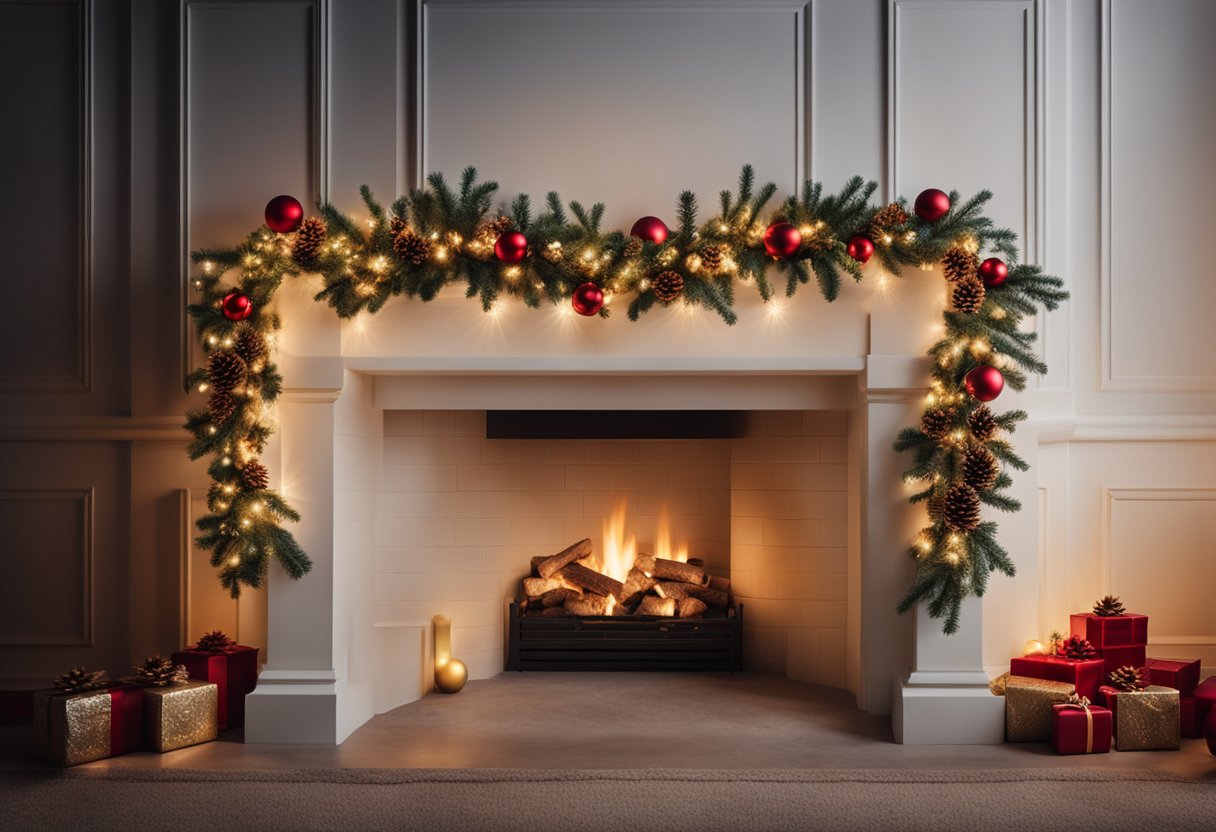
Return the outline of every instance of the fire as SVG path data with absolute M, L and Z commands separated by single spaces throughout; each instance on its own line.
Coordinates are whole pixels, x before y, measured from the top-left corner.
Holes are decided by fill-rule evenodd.
M 656 534 L 654 555 L 659 558 L 683 562 L 687 562 L 689 557 L 686 543 L 682 545 L 677 549 L 673 549 L 671 545 L 669 524 L 667 511 L 665 506 L 659 516 Z
M 598 562 L 594 568 L 613 579 L 624 582 L 635 561 L 637 552 L 635 535 L 626 535 L 626 504 L 622 498 L 616 505 L 612 513 L 603 524 L 603 542 L 597 558 Z

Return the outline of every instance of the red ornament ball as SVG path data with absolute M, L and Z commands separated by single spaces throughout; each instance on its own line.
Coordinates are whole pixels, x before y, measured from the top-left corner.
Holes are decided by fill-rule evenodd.
M 580 284 L 574 291 L 571 300 L 573 308 L 578 314 L 585 316 L 593 316 L 598 314 L 604 305 L 604 294 L 602 289 L 598 284 L 591 282 Z
M 990 288 L 1002 285 L 1008 278 L 1008 267 L 1001 259 L 993 257 L 984 260 L 978 268 L 978 274 L 986 287 Z
M 630 232 L 630 236 L 635 237 L 658 244 L 664 243 L 670 233 L 663 220 L 653 216 L 646 216 L 637 220 L 633 225 Z
M 243 293 L 234 291 L 225 296 L 221 305 L 224 316 L 229 320 L 235 322 L 248 318 L 253 313 L 253 304 L 249 297 Z
M 526 237 L 518 231 L 508 231 L 499 236 L 494 247 L 495 256 L 504 263 L 513 264 L 523 260 L 527 252 L 528 243 Z
M 969 371 L 965 377 L 964 382 L 968 394 L 982 402 L 989 402 L 997 398 L 1003 390 L 1004 384 L 1004 377 L 998 369 L 989 365 L 981 364 Z
M 770 225 L 766 231 L 763 238 L 765 247 L 769 255 L 779 258 L 784 257 L 790 257 L 798 251 L 801 245 L 802 236 L 800 230 L 790 223 L 781 222 Z
M 866 237 L 861 235 L 856 235 L 850 240 L 847 247 L 847 252 L 850 257 L 861 264 L 865 264 L 871 257 L 875 250 L 874 243 Z
M 272 230 L 279 233 L 289 233 L 295 231 L 303 221 L 304 215 L 303 207 L 299 201 L 290 195 L 279 195 L 270 200 L 267 204 L 265 211 L 265 223 Z
M 949 212 L 951 205 L 949 197 L 944 191 L 934 188 L 923 190 L 917 197 L 914 204 L 914 210 L 918 217 L 927 222 L 935 222 L 941 219 Z

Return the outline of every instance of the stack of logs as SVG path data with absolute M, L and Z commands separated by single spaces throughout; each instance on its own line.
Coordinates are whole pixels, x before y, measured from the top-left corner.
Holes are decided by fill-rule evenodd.
M 554 555 L 533 557 L 531 576 L 523 579 L 522 586 L 527 610 L 549 617 L 563 616 L 640 615 L 691 618 L 702 617 L 709 609 L 724 610 L 729 606 L 730 579 L 707 575 L 700 559 L 691 558 L 686 562 L 665 559 L 639 553 L 624 583 L 579 563 L 592 555 L 592 540 L 584 539 Z

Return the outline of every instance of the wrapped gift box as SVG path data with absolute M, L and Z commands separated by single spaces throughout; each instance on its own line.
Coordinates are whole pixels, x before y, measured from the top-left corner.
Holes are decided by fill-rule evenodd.
M 1108 674 L 1121 667 L 1128 666 L 1139 668 L 1144 668 L 1146 664 L 1146 647 L 1141 645 L 1126 647 L 1109 647 L 1101 650 L 1101 657 L 1104 663 L 1104 680 Z M 1148 674 L 1144 673 L 1144 678 L 1148 679 Z
M 1196 721 L 1198 730 L 1202 731 L 1210 712 L 1216 704 L 1216 675 L 1205 680 L 1195 689 L 1194 694 L 1196 706 Z
M 1114 616 L 1099 616 L 1093 613 L 1083 613 L 1070 615 L 1071 634 L 1088 640 L 1100 651 L 1110 647 L 1127 647 L 1147 644 L 1148 616 L 1132 613 Z
M 1150 684 L 1173 688 L 1179 691 L 1182 697 L 1192 696 L 1199 684 L 1200 666 L 1200 659 L 1187 660 L 1148 658 L 1145 664 L 1148 669 L 1148 680 Z
M 183 683 L 161 687 L 149 687 L 144 690 L 145 700 L 144 717 L 145 733 L 148 750 L 165 752 L 213 740 L 218 736 L 218 687 L 214 682 L 188 681 Z
M 1199 720 L 1197 710 L 1195 697 L 1180 695 L 1179 705 L 1180 709 L 1180 736 L 1188 738 L 1199 738 L 1203 736 L 1203 722 Z
M 1067 683 L 1073 687 L 1078 694 L 1092 701 L 1097 701 L 1099 689 L 1105 677 L 1105 665 L 1102 659 L 1076 661 L 1057 656 L 1025 656 L 1011 659 L 1010 669 L 1011 675 L 1035 678 Z
M 1107 707 L 1114 713 L 1115 748 L 1120 751 L 1165 750 L 1178 750 L 1180 746 L 1180 698 L 1177 690 L 1151 685 L 1139 691 L 1121 691 L 1105 685 L 1101 691 Z
M 143 743 L 143 689 L 133 685 L 115 683 L 93 690 L 68 694 L 55 690 L 37 691 L 34 701 L 35 739 L 39 755 L 50 762 L 62 766 L 72 766 L 142 749 Z
M 1060 755 L 1096 753 L 1108 753 L 1111 748 L 1113 724 L 1113 716 L 1110 710 L 1101 706 L 1070 702 L 1052 705 L 1051 745 Z
M 1011 743 L 1018 742 L 1045 742 L 1051 740 L 1053 715 L 1053 705 L 1066 703 L 1075 690 L 1073 684 L 1043 679 L 1011 675 L 1007 678 L 1005 688 L 1006 710 L 1006 741 Z
M 171 655 L 172 662 L 186 667 L 192 680 L 213 682 L 218 686 L 218 722 L 220 730 L 241 725 L 244 721 L 245 695 L 256 687 L 258 667 L 258 648 L 235 645 L 220 651 L 185 650 L 176 652 Z

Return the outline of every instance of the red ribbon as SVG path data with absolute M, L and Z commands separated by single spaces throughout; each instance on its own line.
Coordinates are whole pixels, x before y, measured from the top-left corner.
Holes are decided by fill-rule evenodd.
M 108 689 L 111 698 L 110 723 L 111 755 L 115 756 L 138 750 L 142 747 L 142 702 L 143 692 L 142 688 L 125 685 L 112 685 Z

